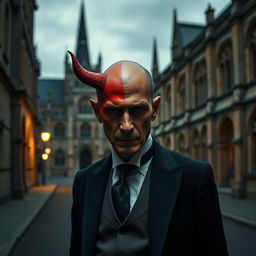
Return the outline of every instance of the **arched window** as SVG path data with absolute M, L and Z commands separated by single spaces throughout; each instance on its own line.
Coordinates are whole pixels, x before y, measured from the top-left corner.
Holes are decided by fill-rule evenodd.
M 249 156 L 248 160 L 249 164 L 249 171 L 251 171 L 256 172 L 256 109 L 254 109 L 254 110 L 250 116 L 249 123 L 248 146 L 249 146 L 248 151 Z
M 4 27 L 3 25 L 4 31 L 4 35 L 3 48 L 6 54 L 8 55 L 9 51 L 9 47 L 10 43 L 9 44 L 10 36 L 10 16 L 9 11 L 8 4 L 6 4 L 4 18 Z
M 92 109 L 88 102 L 88 99 L 84 97 L 80 99 L 78 103 L 78 110 L 79 114 L 90 114 L 92 113 Z
M 201 152 L 202 159 L 203 161 L 207 161 L 208 160 L 207 147 L 207 130 L 206 125 L 204 125 L 201 132 L 201 150 L 202 154 Z
M 220 90 L 222 92 L 226 92 L 231 90 L 234 84 L 234 78 L 233 65 L 233 61 L 232 46 L 230 41 L 228 41 L 221 46 L 218 56 L 218 65 L 220 77 L 219 76 Z
M 178 140 L 178 144 L 179 152 L 183 154 L 187 153 L 186 152 L 186 150 L 185 137 L 183 133 L 182 132 L 179 136 Z
M 204 60 L 197 64 L 196 65 L 194 72 L 194 77 L 195 95 L 195 106 L 197 106 L 203 103 L 207 100 L 207 79 L 206 64 L 205 60 Z
M 199 159 L 200 157 L 200 144 L 199 133 L 197 129 L 196 129 L 193 134 L 193 154 L 194 158 Z
M 166 115 L 165 120 L 168 120 L 171 116 L 171 87 L 169 84 L 166 89 L 166 96 L 165 94 L 166 100 Z
M 166 147 L 169 149 L 171 149 L 171 139 L 169 136 L 166 141 Z
M 178 86 L 178 114 L 183 112 L 184 110 L 185 112 L 185 99 L 186 95 L 185 86 L 185 75 L 181 75 L 183 76 L 180 76 Z
M 86 123 L 83 123 L 81 126 L 81 132 L 80 130 L 81 137 L 90 137 L 91 135 L 91 128 L 90 124 Z
M 250 56 L 252 67 L 251 77 L 252 79 L 256 79 L 256 21 L 251 27 L 249 31 L 249 46 Z
M 62 149 L 58 149 L 55 153 L 54 158 L 54 162 L 55 166 L 61 167 L 65 166 L 65 153 Z
M 234 127 L 233 123 L 231 119 L 227 117 L 223 117 L 219 125 L 218 130 L 218 138 L 217 136 L 218 148 L 217 156 L 218 162 L 218 170 L 219 174 L 218 181 L 219 179 L 221 185 L 226 186 L 230 186 L 231 184 L 229 178 L 233 176 L 235 171 L 235 146 L 233 141 L 234 131 Z
M 65 137 L 66 132 L 65 125 L 62 123 L 57 123 L 54 128 L 54 134 L 55 138 L 61 138 Z

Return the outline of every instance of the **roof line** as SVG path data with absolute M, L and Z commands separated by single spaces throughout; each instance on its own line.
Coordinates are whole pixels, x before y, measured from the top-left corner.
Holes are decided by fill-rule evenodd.
M 176 23 L 179 25 L 191 27 L 204 28 L 205 26 L 206 25 L 195 23 L 181 22 Z

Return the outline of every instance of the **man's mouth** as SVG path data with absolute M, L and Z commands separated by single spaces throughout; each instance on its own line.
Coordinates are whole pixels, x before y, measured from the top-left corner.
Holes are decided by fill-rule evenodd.
M 139 139 L 137 138 L 128 138 L 130 139 L 126 138 L 119 138 L 118 141 L 125 142 L 129 142 L 134 141 Z

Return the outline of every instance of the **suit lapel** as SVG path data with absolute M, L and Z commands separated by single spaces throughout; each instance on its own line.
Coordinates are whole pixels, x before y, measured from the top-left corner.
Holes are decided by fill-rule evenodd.
M 110 155 L 105 161 L 103 161 L 101 165 L 91 171 L 88 175 L 85 186 L 84 196 L 84 200 L 83 205 L 84 205 L 83 216 L 82 241 L 82 255 L 89 255 L 87 256 L 93 255 L 95 247 L 97 237 L 99 221 L 101 212 L 108 175 L 112 165 L 112 159 Z
M 180 184 L 182 176 L 182 169 L 180 165 L 175 160 L 172 153 L 159 145 L 159 144 L 155 142 L 155 151 L 152 163 L 151 178 L 149 200 L 149 245 L 150 254 L 155 256 L 162 255 L 162 251 L 169 225 L 175 205 L 177 196 L 179 191 Z

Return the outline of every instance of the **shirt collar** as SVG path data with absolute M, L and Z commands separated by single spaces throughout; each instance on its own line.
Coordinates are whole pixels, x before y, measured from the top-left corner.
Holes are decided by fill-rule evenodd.
M 121 164 L 132 164 L 138 166 L 140 169 L 140 161 L 143 154 L 147 152 L 147 151 L 151 146 L 153 142 L 152 136 L 150 134 L 145 143 L 139 151 L 131 157 L 131 159 L 127 162 L 123 161 L 117 154 L 113 148 L 111 148 L 112 154 L 112 159 L 113 165 L 112 163 L 112 168 L 114 168 Z

